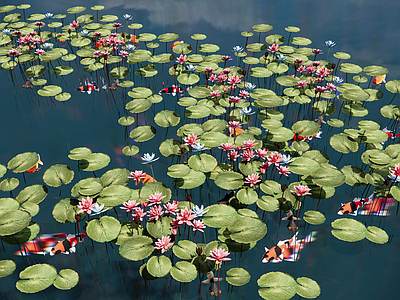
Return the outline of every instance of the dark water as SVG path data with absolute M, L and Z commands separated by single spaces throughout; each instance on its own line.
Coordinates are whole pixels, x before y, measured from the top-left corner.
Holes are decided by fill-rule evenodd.
M 92 13 L 89 7 L 98 4 L 107 6 L 100 14 L 133 14 L 133 21 L 145 25 L 139 32 L 150 32 L 158 35 L 168 32 L 177 32 L 181 39 L 194 45 L 191 34 L 202 33 L 208 36 L 204 43 L 218 44 L 222 49 L 217 53 L 231 55 L 231 48 L 236 45 L 244 46 L 245 39 L 239 35 L 256 24 L 266 23 L 275 26 L 268 34 L 289 35 L 283 28 L 296 25 L 302 29 L 296 36 L 307 37 L 314 42 L 308 47 L 321 48 L 324 52 L 320 59 L 326 59 L 327 48 L 323 45 L 326 40 L 334 40 L 338 45 L 330 50 L 330 61 L 337 50 L 353 55 L 349 62 L 362 66 L 380 65 L 389 69 L 387 80 L 400 78 L 398 54 L 400 49 L 398 28 L 400 24 L 397 14 L 400 10 L 400 3 L 393 1 L 337 1 L 333 4 L 326 1 L 208 1 L 184 1 L 84 1 L 25 1 L 33 6 L 26 13 L 64 13 L 70 6 L 85 5 L 88 9 L 83 13 Z M 228 293 L 226 281 L 221 284 L 221 299 L 242 299 L 259 298 L 257 280 L 262 274 L 273 271 L 286 272 L 295 278 L 305 276 L 316 280 L 322 288 L 320 299 L 381 299 L 395 296 L 397 292 L 396 270 L 399 265 L 399 223 L 395 211 L 387 218 L 357 216 L 358 220 L 367 224 L 381 227 L 394 237 L 390 244 L 374 245 L 365 240 L 354 243 L 345 243 L 332 236 L 330 223 L 338 217 L 336 212 L 341 202 L 346 202 L 363 193 L 363 188 L 351 188 L 343 183 L 331 199 L 321 201 L 319 209 L 328 218 L 323 225 L 302 228 L 299 234 L 303 237 L 311 230 L 319 231 L 318 240 L 302 251 L 300 260 L 294 263 L 262 264 L 261 259 L 264 247 L 271 247 L 278 241 L 291 236 L 283 225 L 278 232 L 278 213 L 267 214 L 268 234 L 251 251 L 240 254 L 231 254 L 232 261 L 222 267 L 222 274 L 232 267 L 245 267 L 253 277 L 246 286 L 234 288 L 232 293 Z M 0 71 L 1 100 L 0 119 L 2 124 L 0 162 L 5 165 L 16 154 L 28 151 L 39 152 L 44 163 L 43 170 L 27 175 L 27 185 L 42 183 L 42 171 L 54 164 L 67 164 L 75 170 L 74 185 L 78 178 L 76 163 L 67 158 L 70 149 L 84 146 L 109 155 L 112 163 L 106 168 L 125 167 L 131 170 L 142 169 L 151 175 L 150 168 L 141 166 L 139 158 L 127 158 L 119 152 L 126 143 L 124 129 L 117 122 L 126 98 L 121 88 L 113 97 L 102 91 L 88 95 L 75 92 L 80 83 L 75 76 L 65 76 L 66 82 L 57 83 L 66 91 L 72 94 L 72 99 L 62 103 L 39 96 L 31 91 L 20 91 L 11 81 L 11 73 Z M 4 299 L 111 299 L 197 299 L 199 291 L 198 279 L 189 284 L 181 284 L 167 277 L 145 284 L 138 272 L 141 262 L 129 262 L 119 257 L 118 248 L 96 243 L 95 251 L 89 259 L 83 252 L 67 256 L 48 257 L 30 256 L 29 263 L 50 263 L 58 269 L 73 268 L 81 275 L 79 285 L 66 293 L 51 287 L 42 293 L 27 295 L 14 290 L 19 272 L 25 268 L 28 262 L 19 257 L 11 258 L 17 262 L 17 271 L 0 281 L 0 288 Z M 51 214 L 52 208 L 58 201 L 59 188 L 49 188 L 49 195 L 41 205 L 39 214 L 32 219 L 41 226 L 41 233 L 62 232 L 74 232 L 74 226 L 56 223 Z M 364 119 L 378 121 L 384 128 L 389 122 L 379 114 L 378 108 L 389 102 L 393 96 L 382 87 L 385 97 L 379 101 L 368 104 L 369 113 Z M 165 174 L 172 161 L 161 158 L 156 164 L 157 179 L 172 188 L 172 179 Z M 194 203 L 212 204 L 221 195 L 216 191 L 207 192 L 198 188 L 194 192 Z M 166 133 L 161 128 L 154 139 L 139 146 L 141 155 L 146 152 L 155 152 L 159 157 L 158 146 Z M 327 138 L 311 142 L 313 148 L 326 150 L 334 165 L 340 156 L 329 146 Z M 171 76 L 164 76 L 150 82 L 159 90 L 163 83 L 171 85 Z M 356 154 L 346 154 L 337 167 L 349 164 L 355 165 Z M 175 109 L 175 98 L 166 95 L 166 109 Z M 0 251 L 0 259 L 9 258 L 16 247 L 6 246 L 7 255 Z M 139 122 L 152 122 L 153 115 L 150 109 Z M 62 188 L 62 199 L 70 196 L 71 184 Z M 317 201 L 307 200 L 305 210 L 316 209 Z M 361 118 L 353 118 L 348 126 L 353 129 Z M 20 184 L 16 192 L 24 187 L 22 177 L 17 174 Z M 215 231 L 209 231 L 208 241 L 215 238 Z M 161 103 L 156 105 L 155 112 L 165 109 Z M 143 85 L 135 75 L 135 87 Z M 210 298 L 204 285 L 203 298 Z M 257 33 L 248 42 L 258 42 Z M 174 137 L 175 129 L 169 130 L 168 137 Z M 183 201 L 183 192 L 179 191 L 178 199 Z M 1 197 L 9 197 L 8 193 L 2 192 Z M 19 87 L 24 83 L 19 75 Z M 69 23 L 73 19 L 69 15 L 66 19 Z M 0 5 L 11 4 L 0 0 Z M 9 171 L 6 176 L 14 175 Z

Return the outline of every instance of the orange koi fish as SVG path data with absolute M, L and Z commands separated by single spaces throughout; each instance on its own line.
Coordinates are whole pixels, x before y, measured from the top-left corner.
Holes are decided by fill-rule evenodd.
M 277 245 L 269 249 L 265 247 L 265 252 L 262 258 L 262 262 L 265 263 L 271 262 L 276 263 L 284 261 L 297 261 L 300 257 L 299 253 L 304 247 L 308 243 L 312 242 L 316 240 L 315 236 L 318 232 L 314 231 L 309 234 L 302 240 L 297 240 L 296 237 L 298 232 L 289 240 L 279 241 Z
M 136 35 L 132 35 L 131 34 L 130 39 L 132 42 L 132 43 L 137 44 L 139 43 L 139 41 L 136 37 Z
M 372 82 L 377 85 L 379 86 L 375 87 L 375 89 L 378 89 L 381 85 L 382 83 L 386 83 L 386 75 L 382 75 L 380 76 L 376 76 L 373 80 Z
M 58 242 L 50 251 L 50 256 L 53 256 L 61 253 L 66 254 L 74 253 L 76 252 L 76 248 L 75 247 L 79 242 L 83 240 L 83 238 L 87 236 L 87 233 L 83 233 L 82 235 L 71 235 L 73 236 Z
M 207 279 L 201 282 L 204 283 L 210 283 L 209 291 L 211 296 L 218 296 L 220 293 L 221 295 L 221 290 L 218 290 L 218 281 L 222 281 L 224 279 L 222 278 L 214 277 L 214 275 L 212 271 L 210 271 L 207 275 Z
M 181 44 L 185 42 L 183 41 L 176 41 L 172 44 L 171 49 L 172 51 L 173 47 L 179 44 Z
M 244 132 L 246 131 L 240 128 L 234 128 L 236 129 L 229 128 L 230 133 L 230 137 L 234 136 L 233 135 L 237 136 L 242 133 L 246 133 Z
M 370 203 L 372 201 L 374 194 L 371 194 L 368 198 L 364 199 L 358 198 L 354 198 L 354 200 L 344 204 L 342 202 L 340 207 L 337 213 L 340 215 L 345 215 L 347 214 L 355 216 L 357 215 L 357 210 L 366 204 Z
M 145 184 L 149 182 L 157 182 L 153 177 L 147 174 L 146 174 L 144 179 L 140 178 L 142 179 L 139 179 L 139 182 L 143 182 Z
M 36 164 L 34 165 L 36 166 L 34 166 L 28 170 L 26 171 L 29 173 L 34 173 L 34 172 L 39 170 L 40 168 L 39 169 L 39 164 L 42 165 L 43 165 L 43 163 L 40 158 L 40 156 L 38 153 L 38 160 Z

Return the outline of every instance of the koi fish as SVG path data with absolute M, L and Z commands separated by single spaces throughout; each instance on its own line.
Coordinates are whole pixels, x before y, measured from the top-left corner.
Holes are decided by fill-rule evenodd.
M 83 238 L 87 236 L 87 233 L 83 233 L 82 235 L 74 235 L 70 236 L 66 239 L 59 241 L 50 251 L 50 256 L 53 256 L 61 253 L 66 254 L 74 253 L 76 252 L 76 248 L 75 247 L 79 242 L 83 240 Z
M 368 198 L 364 199 L 358 198 L 354 198 L 354 200 L 346 203 L 345 204 L 341 203 L 341 207 L 339 208 L 338 213 L 340 215 L 344 215 L 348 214 L 356 217 L 358 209 L 365 205 L 366 204 L 372 201 L 374 194 L 371 194 Z
M 390 207 L 394 206 L 397 201 L 393 198 L 385 198 L 382 197 L 375 199 L 363 206 L 358 212 L 359 215 L 366 215 L 385 216 L 389 216 L 390 214 Z
M 132 42 L 132 43 L 137 44 L 139 43 L 139 41 L 136 37 L 136 35 L 132 35 L 131 34 L 130 39 Z
M 29 89 L 27 88 L 32 88 L 32 84 L 34 80 L 34 78 L 32 77 L 26 81 L 25 85 L 23 85 L 23 88 Z
M 40 158 L 40 156 L 38 153 L 38 160 L 36 164 L 31 168 L 26 171 L 29 173 L 34 173 L 34 172 L 39 170 L 40 168 L 39 169 L 39 164 L 42 165 L 43 165 L 43 163 Z
M 382 83 L 386 83 L 386 75 L 382 75 L 380 76 L 376 76 L 373 80 L 372 82 L 377 85 L 379 85 L 374 89 L 378 89 L 381 85 Z
M 214 275 L 212 271 L 210 271 L 207 275 L 207 279 L 201 282 L 204 283 L 210 283 L 209 291 L 211 296 L 217 296 L 221 294 L 221 290 L 218 289 L 218 284 L 216 283 L 223 280 L 223 278 L 214 277 Z
M 244 132 L 246 131 L 240 128 L 233 128 L 235 129 L 229 128 L 230 133 L 230 137 L 237 136 L 242 133 L 246 133 Z
M 140 177 L 139 182 L 143 182 L 143 184 L 145 184 L 149 182 L 157 182 L 153 177 L 147 174 L 146 174 L 144 178 L 143 179 L 141 178 Z
M 60 240 L 67 238 L 67 234 L 65 233 L 59 233 L 55 234 L 45 234 L 39 235 L 39 237 L 20 246 L 20 250 L 15 252 L 14 254 L 16 255 L 20 255 L 25 256 L 32 254 L 40 254 L 44 255 L 49 254 L 52 247 Z
M 95 46 L 93 46 L 97 49 L 98 49 L 104 45 L 100 42 L 96 42 Z
M 322 123 L 325 124 L 327 123 L 323 120 L 323 117 L 325 116 L 321 115 L 320 114 L 319 118 L 318 118 L 314 120 L 321 128 L 321 125 Z
M 120 87 L 119 80 L 120 79 L 115 79 L 113 83 L 109 88 L 111 90 L 116 90 L 119 85 Z
M 175 87 L 177 86 L 173 85 L 170 87 L 165 88 L 161 90 L 160 90 L 158 94 L 161 95 L 164 93 L 168 94 L 172 94 L 170 95 L 175 96 L 178 92 L 182 94 L 185 91 L 190 89 L 190 87 L 189 87 L 185 89 L 179 88 L 181 87 Z
M 185 42 L 183 41 L 176 41 L 172 44 L 171 49 L 172 51 L 173 47 L 179 44 L 181 44 Z
M 306 140 L 310 141 L 314 138 L 321 138 L 322 131 L 320 131 L 316 134 L 312 136 L 305 137 L 301 136 L 300 135 L 301 132 L 304 132 L 302 131 L 299 133 L 295 133 L 291 141 L 308 141 Z
M 107 85 L 102 85 L 104 86 L 100 87 L 94 84 L 89 82 L 85 79 L 84 84 L 77 88 L 76 91 L 80 91 L 84 93 L 91 94 L 92 91 L 99 91 L 101 89 L 106 89 L 107 87 Z
M 265 252 L 262 258 L 262 262 L 265 263 L 271 262 L 276 263 L 284 261 L 297 261 L 300 257 L 300 252 L 304 247 L 307 244 L 316 240 L 315 236 L 316 236 L 317 232 L 313 231 L 304 238 L 305 239 L 297 240 L 296 239 L 298 232 L 289 240 L 279 241 L 277 245 L 269 249 L 265 247 Z
M 286 227 L 291 231 L 296 231 L 298 230 L 298 226 L 296 226 L 296 222 L 294 221 L 301 220 L 300 218 L 294 217 L 292 212 L 291 210 L 287 212 L 287 216 L 281 219 L 281 220 L 285 220 L 289 221 L 287 226 Z
M 400 137 L 400 134 L 393 134 L 393 131 L 387 129 L 387 127 L 383 128 L 382 131 L 383 131 L 387 134 L 388 138 L 389 140 L 389 138 L 394 139 L 398 137 Z

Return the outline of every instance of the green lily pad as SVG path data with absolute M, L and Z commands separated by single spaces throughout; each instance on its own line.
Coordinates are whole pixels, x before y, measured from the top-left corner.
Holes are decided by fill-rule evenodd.
M 220 205 L 216 204 L 208 207 L 206 208 L 210 210 L 204 215 L 203 220 L 204 224 L 207 226 L 215 228 L 225 227 L 230 225 L 234 223 L 237 219 L 238 215 L 236 211 L 233 207 L 224 205 Z
M 198 48 L 198 49 L 200 52 L 211 53 L 219 51 L 220 47 L 218 45 L 212 44 L 201 44 Z
M 154 120 L 156 124 L 162 127 L 165 127 L 174 126 L 178 125 L 180 121 L 180 117 L 179 116 L 176 112 L 167 110 L 163 110 L 155 115 Z
M 359 241 L 365 238 L 368 232 L 367 228 L 360 222 L 353 219 L 344 218 L 340 218 L 331 223 L 331 225 L 334 229 L 331 230 L 332 234 L 337 238 L 344 241 L 353 242 Z
M 273 29 L 273 26 L 266 24 L 257 24 L 259 25 L 255 25 L 251 28 L 255 31 L 258 32 L 265 32 L 269 31 Z
M 256 202 L 258 207 L 265 211 L 272 212 L 276 211 L 279 209 L 281 201 L 271 196 L 262 196 L 261 199 L 257 199 Z
M 292 127 L 292 131 L 295 133 L 300 133 L 302 137 L 303 136 L 306 137 L 315 135 L 319 130 L 320 128 L 316 122 L 307 120 L 303 120 L 295 123 Z
M 54 286 L 59 289 L 62 290 L 67 290 L 71 289 L 77 285 L 79 281 L 79 274 L 75 271 L 71 269 L 64 269 L 60 271 L 58 275 L 54 282 Z
M 154 238 L 160 238 L 163 236 L 167 236 L 171 234 L 171 231 L 172 227 L 171 223 L 174 219 L 172 217 L 168 216 L 163 216 L 161 220 L 154 221 L 150 222 L 147 223 L 147 229 L 150 235 Z
M 26 76 L 31 77 L 36 77 L 40 76 L 44 73 L 46 69 L 45 66 L 41 65 L 34 65 L 36 66 L 32 66 L 27 69 L 26 68 L 25 74 Z
M 226 190 L 232 190 L 240 188 L 244 184 L 244 180 L 242 175 L 236 172 L 228 171 L 229 172 L 219 173 L 214 182 L 219 187 Z
M 366 238 L 370 241 L 379 244 L 384 244 L 388 242 L 389 238 L 388 234 L 382 229 L 378 227 L 374 226 L 369 226 L 367 227 L 368 233 L 367 231 Z
M 319 225 L 325 222 L 326 218 L 325 217 L 321 212 L 311 210 L 304 213 L 304 217 L 303 217 L 306 222 L 313 225 Z
M 18 210 L 19 206 L 19 204 L 15 199 L 11 198 L 0 198 L 0 204 L 1 212 L 0 214 L 3 214 L 12 211 Z
M 125 146 L 122 151 L 123 154 L 127 156 L 133 156 L 137 154 L 138 152 L 139 154 L 139 148 L 137 146 L 133 145 L 129 146 Z
M 400 80 L 390 80 L 392 81 L 388 81 L 385 85 L 385 88 L 392 93 L 400 93 Z
M 143 112 L 147 110 L 151 107 L 152 104 L 150 100 L 148 99 L 142 99 L 138 98 L 140 99 L 135 99 L 127 103 L 125 107 L 128 110 L 132 113 L 139 113 Z M 128 95 L 130 93 L 129 91 Z
M 57 66 L 56 68 L 51 70 L 50 72 L 55 75 L 67 75 L 73 72 L 75 70 L 72 67 L 68 66 Z
M 67 12 L 70 14 L 77 14 L 82 12 L 87 9 L 85 8 L 87 7 L 81 6 L 74 6 L 76 7 L 72 7 L 68 9 L 67 8 Z
M 121 204 L 130 200 L 131 195 L 131 191 L 128 187 L 116 184 L 115 185 L 111 185 L 102 189 L 99 196 L 98 201 L 110 207 L 112 206 L 116 206 L 121 205 Z
M 12 13 L 14 14 L 9 14 L 7 15 L 3 18 L 4 22 L 15 22 L 21 19 L 22 17 L 22 15 L 18 13 Z
M 400 119 L 400 107 L 399 107 L 395 105 L 384 105 L 380 110 L 381 114 L 386 118 L 391 119 L 396 119 L 396 120 Z
M 62 88 L 58 86 L 52 85 L 47 85 L 49 86 L 44 86 L 43 89 L 38 90 L 37 93 L 42 96 L 46 97 L 50 97 L 55 96 L 61 93 L 62 92 Z
M 130 74 L 130 70 L 128 68 L 121 66 L 120 67 L 116 67 L 111 70 L 110 73 L 110 77 L 115 78 L 122 79 L 126 77 Z
M 11 260 L 1 260 L 0 263 L 0 278 L 5 277 L 13 273 L 16 268 L 16 264 Z
M 189 173 L 186 175 L 174 181 L 174 185 L 182 189 L 192 189 L 196 187 L 200 186 L 204 183 L 206 179 L 206 175 L 202 172 L 196 171 L 191 169 Z
M 317 162 L 309 158 L 305 157 L 298 157 L 300 158 L 295 158 L 293 162 L 289 165 L 289 170 L 294 173 L 302 175 L 306 175 L 313 174 L 316 170 L 320 168 L 320 164 Z
M 358 149 L 358 145 L 356 141 L 355 141 L 347 135 L 342 133 L 338 134 L 336 134 L 331 136 L 330 141 L 330 145 L 337 151 L 343 153 L 356 152 Z
M 180 258 L 185 260 L 189 260 L 196 256 L 196 251 L 197 245 L 191 241 L 187 240 L 180 240 L 177 245 L 174 245 L 172 250 L 175 255 Z
M 52 266 L 47 264 L 37 264 L 28 267 L 21 271 L 19 275 L 20 279 L 16 284 L 16 288 L 20 291 L 24 293 L 36 293 L 43 290 L 47 288 L 53 284 L 57 277 L 57 273 L 56 269 Z
M 66 92 L 62 92 L 64 93 L 61 93 L 55 96 L 55 99 L 58 101 L 66 101 L 70 99 L 71 98 L 71 94 Z
M 119 249 L 119 252 L 122 257 L 128 260 L 138 261 L 147 258 L 154 250 L 153 244 L 153 240 L 149 237 L 145 236 L 133 236 L 123 241 Z
M 362 72 L 362 68 L 359 66 L 354 64 L 348 63 L 343 63 L 338 66 L 338 68 L 339 70 L 345 73 L 351 73 L 356 74 Z
M 86 171 L 95 171 L 103 168 L 107 166 L 110 162 L 110 158 L 108 155 L 101 153 L 92 153 L 84 159 L 80 159 L 78 167 L 83 170 Z
M 16 211 L 11 211 L 0 215 L 0 235 L 9 235 L 14 234 L 20 231 L 29 225 L 31 218 L 30 214 L 26 212 L 19 210 L 14 210 Z
M 229 284 L 236 286 L 242 286 L 246 284 L 250 281 L 251 277 L 249 272 L 246 270 L 242 268 L 232 268 L 228 270 L 226 274 L 227 275 L 226 279 Z
M 321 168 L 314 170 L 310 177 L 311 177 L 312 182 L 320 186 L 329 187 L 336 187 L 342 185 L 345 181 L 345 176 L 340 170 L 329 168 L 321 167 Z
M 320 295 L 321 291 L 321 289 L 317 282 L 309 278 L 305 277 L 301 277 L 297 278 L 297 285 L 298 283 L 297 290 L 297 294 L 302 297 L 304 298 L 311 299 L 316 298 Z
M 115 239 L 118 235 L 120 231 L 121 227 L 120 222 L 114 218 L 108 216 L 104 216 L 99 219 L 94 219 L 89 222 L 86 229 L 89 237 L 93 240 L 102 243 L 111 241 Z
M 128 95 L 133 98 L 146 98 L 152 95 L 153 93 L 151 89 L 141 87 L 137 87 L 137 88 L 132 89 L 132 91 L 128 92 Z
M 250 205 L 254 203 L 258 200 L 258 195 L 256 191 L 253 190 L 255 189 L 249 188 L 242 188 L 237 192 L 236 196 L 239 202 L 243 204 Z
M 48 185 L 54 187 L 58 187 L 62 185 L 63 184 L 69 184 L 72 180 L 74 176 L 74 172 L 73 171 L 69 166 L 65 165 L 61 165 L 57 164 L 58 165 L 53 165 L 44 172 L 43 177 L 43 181 Z
M 388 69 L 384 67 L 380 66 L 372 65 L 374 66 L 368 66 L 363 69 L 363 70 L 367 75 L 372 76 L 379 76 L 384 75 L 388 73 Z
M 119 124 L 123 126 L 128 126 L 134 123 L 135 121 L 135 119 L 131 116 L 123 116 L 125 117 L 121 117 L 118 121 Z
M 251 75 L 253 77 L 259 78 L 263 78 L 270 77 L 273 73 L 273 71 L 266 68 L 256 67 L 254 68 L 253 68 L 249 71 L 249 75 Z
M 270 272 L 263 275 L 257 280 L 257 284 L 262 288 L 258 290 L 259 295 L 264 299 L 269 300 L 287 300 L 291 298 L 296 294 L 297 290 L 297 284 L 293 277 L 287 274 L 280 272 Z
M 68 156 L 70 159 L 75 160 L 79 160 L 87 158 L 92 152 L 89 148 L 84 147 L 80 147 L 71 150 L 69 155 Z
M 196 267 L 192 264 L 188 262 L 184 261 L 180 261 L 175 264 L 175 266 L 171 268 L 170 273 L 172 277 L 176 280 L 180 282 L 190 282 L 197 278 L 197 272 Z
M 152 126 L 144 125 L 146 126 L 140 126 L 136 128 L 131 131 L 130 136 L 131 138 L 135 139 L 136 142 L 142 142 L 147 141 L 151 139 L 155 136 L 156 132 L 156 128 L 155 128 Z
M 150 274 L 155 277 L 163 277 L 167 275 L 171 269 L 172 268 L 172 264 L 170 260 L 170 259 L 163 255 L 159 256 L 154 256 L 149 259 L 147 263 L 147 269 Z
M 262 239 L 266 235 L 267 231 L 267 227 L 265 223 L 258 218 L 238 216 L 231 225 L 228 225 L 228 230 L 230 231 L 230 238 L 235 241 L 239 243 L 249 243 L 258 241 Z M 225 224 L 222 226 L 227 226 Z
M 368 184 L 366 177 L 367 173 L 363 170 L 358 167 L 349 165 L 345 166 L 341 169 L 341 173 L 345 174 L 345 180 L 346 184 L 357 187 L 359 186 Z
M 101 182 L 102 182 L 104 186 L 115 185 L 122 185 L 122 186 L 126 185 L 129 181 L 130 172 L 126 169 L 124 168 L 113 168 L 115 169 L 109 170 L 101 176 Z
M 160 182 L 150 182 L 140 189 L 140 198 L 143 202 L 144 201 L 148 199 L 150 195 L 158 193 L 160 193 L 164 196 L 166 196 L 162 201 L 163 203 L 167 203 L 171 198 L 172 193 L 170 189 L 164 184 Z
M 177 164 L 169 167 L 168 170 L 167 175 L 173 178 L 182 178 L 188 175 L 189 174 L 191 169 L 186 165 L 181 164 Z
M 79 208 L 77 207 L 78 201 L 67 198 L 61 200 L 57 203 L 54 205 L 52 213 L 55 220 L 61 223 L 66 223 L 70 222 L 72 223 L 76 222 L 75 215 L 78 215 Z M 81 214 L 79 214 L 83 217 L 87 214 L 85 213 Z M 75 202 L 75 205 L 70 204 Z
M 20 231 L 12 235 L 4 236 L 3 239 L 4 243 L 11 245 L 22 245 L 27 242 L 33 240 L 38 234 L 40 230 L 40 226 L 36 223 L 31 221 L 28 226 L 23 229 Z
M 12 178 L 8 179 L 4 179 L 4 180 L 0 182 L 0 190 L 5 191 L 3 192 L 8 192 L 14 190 L 19 184 L 19 180 L 16 178 Z
M 6 13 L 15 9 L 17 7 L 14 5 L 4 5 L 6 6 L 1 6 L 0 9 L 0 13 Z
M 210 172 L 215 169 L 217 165 L 217 161 L 213 156 L 203 153 L 198 156 L 194 155 L 189 158 L 188 163 L 189 167 L 196 171 L 199 171 L 205 173 Z

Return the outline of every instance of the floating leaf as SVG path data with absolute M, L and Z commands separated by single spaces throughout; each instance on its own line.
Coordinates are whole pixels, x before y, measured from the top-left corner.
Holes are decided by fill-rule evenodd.
M 24 293 L 36 293 L 45 289 L 52 285 L 57 277 L 57 273 L 56 269 L 52 266 L 47 264 L 38 264 L 27 267 L 24 270 L 20 272 L 19 276 L 21 280 L 17 281 L 16 288 L 20 291 Z
M 228 225 L 228 229 L 230 233 L 230 238 L 235 241 L 239 243 L 248 243 L 255 242 L 262 239 L 266 235 L 267 231 L 267 227 L 265 223 L 258 218 L 238 216 L 231 225 Z M 203 218 L 204 222 L 205 222 L 205 217 Z M 225 207 L 222 204 L 221 207 Z M 225 223 L 223 226 L 227 226 Z
M 138 113 L 143 112 L 147 110 L 151 107 L 152 104 L 150 100 L 148 99 L 142 99 L 138 98 L 131 101 L 126 104 L 125 108 L 131 112 L 132 113 Z
M 313 225 L 319 225 L 325 222 L 326 218 L 325 217 L 321 212 L 311 210 L 304 213 L 304 217 L 303 217 L 306 222 Z
M 154 250 L 153 244 L 153 240 L 149 237 L 145 236 L 132 236 L 132 237 L 123 241 L 119 249 L 119 252 L 122 257 L 128 260 L 138 261 L 147 258 Z
M 75 70 L 72 67 L 68 66 L 57 66 L 56 68 L 51 70 L 50 72 L 55 75 L 67 75 L 73 72 Z
M 130 199 L 131 194 L 131 190 L 127 187 L 121 185 L 115 184 L 116 185 L 111 185 L 101 190 L 98 200 L 99 202 L 104 204 L 107 206 L 117 206 L 122 204 Z
M 189 158 L 188 163 L 189 167 L 196 171 L 199 171 L 205 173 L 210 172 L 216 168 L 217 164 L 217 160 L 212 156 L 208 154 L 203 153 L 198 156 L 194 155 Z
M 71 269 L 64 269 L 62 270 L 61 270 L 57 276 L 57 277 L 54 282 L 54 286 L 59 289 L 62 290 L 68 290 L 72 288 L 78 284 L 79 280 L 79 274 L 75 271 Z
M 133 145 L 129 146 L 125 146 L 122 151 L 123 154 L 127 156 L 133 156 L 137 154 L 138 152 L 139 154 L 139 148 L 137 146 Z
M 214 182 L 219 187 L 226 190 L 232 190 L 240 188 L 244 183 L 243 176 L 240 174 L 236 172 L 228 171 L 229 172 L 219 173 Z
M 181 240 L 177 243 L 178 244 L 173 246 L 173 253 L 178 257 L 185 260 L 189 260 L 196 256 L 196 250 L 197 246 L 194 242 L 187 240 Z
M 266 24 L 257 24 L 259 25 L 255 25 L 251 28 L 255 31 L 258 32 L 265 32 L 269 31 L 273 29 L 273 26 Z
M 171 268 L 170 273 L 172 277 L 176 280 L 180 282 L 190 282 L 194 280 L 197 276 L 197 272 L 196 267 L 192 264 L 188 262 L 184 261 L 180 261 L 175 264 L 175 266 Z
M 52 85 L 47 85 L 49 86 L 44 86 L 43 89 L 38 90 L 37 93 L 42 96 L 46 97 L 50 97 L 55 96 L 60 93 L 62 92 L 62 88 L 58 86 Z
M 61 200 L 57 203 L 54 205 L 52 213 L 55 220 L 61 223 L 76 222 L 75 215 L 77 215 L 79 210 L 81 210 L 77 207 L 78 203 L 78 201 L 79 200 L 66 198 Z M 83 217 L 87 214 L 85 213 L 80 216 Z M 74 205 L 71 204 L 74 203 Z
M 40 230 L 40 226 L 36 223 L 31 221 L 28 226 L 23 229 L 20 231 L 12 235 L 5 236 L 2 238 L 5 243 L 11 245 L 22 245 L 27 242 L 33 240 L 38 234 Z
M 362 68 L 359 66 L 354 64 L 348 63 L 343 63 L 338 66 L 338 68 L 339 70 L 345 73 L 352 73 L 356 74 L 362 72 Z
M 148 182 L 150 183 L 146 183 L 146 185 L 140 189 L 140 198 L 144 201 L 148 199 L 152 194 L 160 193 L 164 196 L 166 196 L 162 201 L 163 203 L 167 203 L 171 198 L 172 193 L 170 189 L 164 184 L 160 182 Z
M 90 155 L 85 158 L 80 160 L 78 167 L 83 170 L 86 171 L 95 171 L 101 169 L 105 167 L 109 164 L 111 158 L 107 155 L 102 153 L 91 153 Z
M 174 185 L 182 189 L 192 189 L 196 187 L 200 186 L 204 183 L 206 179 L 206 175 L 202 172 L 196 171 L 191 169 L 189 173 L 179 179 L 174 181 Z
M 36 66 L 32 66 L 27 69 L 26 68 L 25 74 L 26 76 L 31 77 L 37 77 L 43 75 L 46 70 L 45 66 L 41 65 L 34 65 Z
M 57 164 L 58 165 L 53 165 L 44 172 L 43 177 L 43 181 L 48 185 L 54 187 L 58 187 L 62 185 L 60 184 L 69 184 L 72 180 L 74 176 L 74 172 L 73 171 L 69 166 L 65 165 L 61 165 Z
M 353 219 L 344 218 L 340 218 L 331 223 L 331 225 L 334 229 L 331 230 L 332 234 L 337 238 L 344 241 L 353 242 L 359 241 L 365 238 L 368 232 L 367 228 L 360 222 Z
M 291 298 L 296 294 L 297 290 L 297 284 L 293 277 L 287 274 L 280 272 L 270 272 L 263 275 L 257 280 L 257 284 L 262 288 L 258 290 L 259 295 L 263 298 L 267 300 L 287 300 Z
M 330 141 L 330 145 L 337 151 L 343 153 L 356 152 L 358 149 L 358 145 L 356 141 L 355 141 L 347 135 L 342 133 L 338 134 L 336 134 L 331 136 Z
M 120 231 L 121 227 L 120 223 L 117 219 L 108 216 L 104 216 L 99 219 L 92 219 L 88 224 L 86 229 L 89 237 L 93 240 L 102 243 L 111 241 L 115 239 L 118 235 Z
M 116 168 L 109 170 L 101 176 L 101 182 L 102 182 L 104 186 L 115 185 L 126 185 L 129 181 L 130 172 L 126 169 L 124 168 Z
M 156 124 L 162 127 L 165 127 L 174 126 L 178 125 L 180 121 L 180 117 L 179 116 L 176 112 L 167 110 L 163 110 L 155 115 L 154 120 Z
M 16 264 L 11 260 L 1 260 L 0 263 L 0 278 L 5 277 L 13 273 L 16 268 Z
M 130 70 L 128 68 L 121 66 L 120 67 L 116 67 L 111 70 L 110 73 L 110 77 L 115 78 L 122 79 L 126 77 L 130 74 Z
M 378 66 L 374 65 L 372 66 L 368 66 L 363 69 L 363 70 L 367 75 L 372 76 L 380 76 L 384 75 L 388 73 L 388 69 L 381 66 Z
M 70 159 L 75 160 L 79 160 L 84 159 L 89 156 L 92 152 L 89 148 L 83 147 L 78 147 L 80 148 L 75 148 L 71 150 L 70 149 L 70 153 L 68 156 Z
M 297 290 L 297 294 L 302 297 L 305 298 L 311 299 L 316 298 L 320 295 L 321 291 L 321 289 L 317 282 L 309 278 L 305 277 L 301 277 L 297 278 L 297 285 L 298 283 Z
M 150 274 L 155 277 L 163 277 L 167 275 L 172 267 L 172 265 L 170 259 L 163 255 L 159 256 L 154 256 L 149 259 L 147 263 L 147 269 Z
M 242 268 L 232 268 L 228 270 L 226 274 L 227 275 L 226 280 L 229 284 L 236 286 L 242 286 L 246 284 L 250 281 L 251 277 L 249 272 L 246 270 Z
M 155 238 L 162 238 L 162 236 L 167 236 L 171 234 L 171 231 L 172 227 L 171 223 L 174 219 L 172 217 L 168 216 L 163 216 L 162 220 L 153 221 L 147 222 L 147 229 L 150 235 Z
M 222 205 L 215 204 L 208 207 L 206 208 L 210 210 L 204 215 L 203 220 L 204 224 L 207 226 L 215 228 L 225 227 L 230 225 L 234 223 L 238 216 L 237 212 L 234 208 L 230 206 Z
M 0 190 L 5 191 L 3 192 L 8 192 L 14 190 L 19 184 L 19 180 L 16 178 L 12 178 L 8 179 L 4 179 L 4 180 L 0 182 Z
M 237 192 L 236 196 L 239 202 L 243 204 L 250 205 L 254 203 L 258 200 L 258 195 L 256 191 L 254 189 L 250 188 L 242 188 Z
M 367 231 L 366 238 L 370 241 L 379 244 L 384 244 L 388 242 L 389 238 L 388 234 L 382 229 L 378 227 L 374 226 L 369 226 L 367 227 L 368 233 Z
M 137 142 L 142 142 L 147 141 L 151 139 L 155 136 L 156 132 L 156 129 L 152 126 L 144 125 L 146 126 L 140 126 L 131 131 L 130 136 L 132 138 Z

